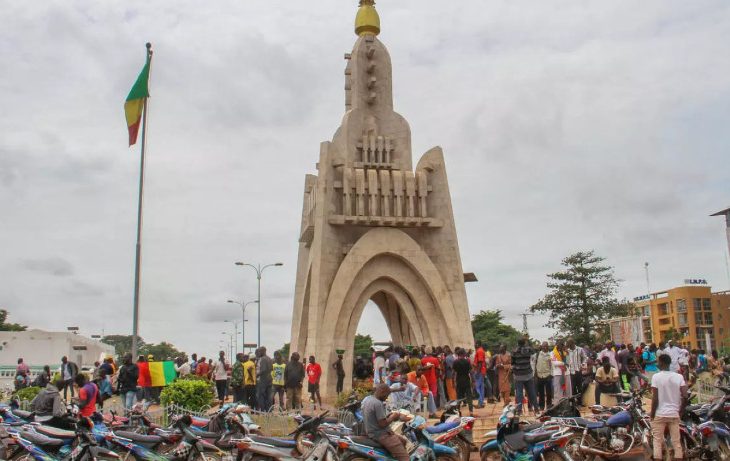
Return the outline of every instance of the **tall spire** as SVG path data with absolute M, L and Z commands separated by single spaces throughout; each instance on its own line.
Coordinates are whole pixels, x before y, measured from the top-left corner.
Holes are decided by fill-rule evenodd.
M 355 31 L 356 35 L 361 36 L 366 34 L 377 35 L 380 33 L 380 21 L 379 16 L 374 6 L 374 0 L 360 0 L 359 7 L 355 21 Z

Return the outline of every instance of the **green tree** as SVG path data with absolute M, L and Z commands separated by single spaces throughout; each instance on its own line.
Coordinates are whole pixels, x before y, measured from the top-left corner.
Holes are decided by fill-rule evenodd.
M 368 358 L 371 354 L 370 350 L 373 344 L 372 336 L 366 335 L 356 334 L 354 341 L 353 347 L 354 357 L 358 357 L 364 355 Z
M 0 331 L 24 331 L 28 328 L 26 326 L 15 323 L 6 323 L 7 319 L 9 315 L 8 311 L 4 309 L 0 309 Z
M 290 343 L 285 343 L 279 350 L 284 358 L 285 360 L 289 360 L 290 348 Z
M 132 335 L 105 335 L 101 340 L 101 342 L 114 346 L 116 355 L 121 358 L 126 352 L 131 352 L 132 346 Z M 145 344 L 142 338 L 138 336 L 138 347 L 140 351 Z
M 475 340 L 483 342 L 494 350 L 499 344 L 504 344 L 509 348 L 516 346 L 517 341 L 522 337 L 522 333 L 513 327 L 502 322 L 503 316 L 500 310 L 483 310 L 473 316 L 471 321 L 472 329 Z
M 140 354 L 145 356 L 152 355 L 156 361 L 163 361 L 168 359 L 174 359 L 181 356 L 187 361 L 187 355 L 183 352 L 180 351 L 173 345 L 164 341 L 157 344 L 145 344 L 139 348 Z
M 614 275 L 613 267 L 604 264 L 605 258 L 598 256 L 592 250 L 587 252 L 578 252 L 561 260 L 564 270 L 546 275 L 549 279 L 547 286 L 551 291 L 542 299 L 532 306 L 530 311 L 547 314 L 550 319 L 545 326 L 553 328 L 561 335 L 572 336 L 578 343 L 589 343 L 593 341 L 600 321 L 629 315 L 633 305 L 626 300 L 620 301 L 615 297 L 620 283 Z

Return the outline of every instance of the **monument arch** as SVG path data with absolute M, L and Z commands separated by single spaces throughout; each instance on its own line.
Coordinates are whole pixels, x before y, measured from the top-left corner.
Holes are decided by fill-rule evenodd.
M 372 299 L 385 319 L 394 345 L 445 345 L 471 347 L 473 340 L 463 274 L 443 153 L 437 146 L 424 154 L 414 170 L 412 160 L 410 127 L 405 119 L 393 110 L 391 60 L 386 48 L 378 38 L 380 22 L 372 0 L 361 0 L 355 26 L 358 37 L 351 53 L 345 54 L 345 114 L 332 140 L 321 143 L 316 175 L 306 175 L 305 182 L 290 350 L 314 356 L 326 366 L 335 361 L 337 349 L 345 350 L 345 370 L 351 377 L 354 336 L 365 306 Z M 323 394 L 332 395 L 336 380 L 332 373 L 325 372 L 321 382 Z

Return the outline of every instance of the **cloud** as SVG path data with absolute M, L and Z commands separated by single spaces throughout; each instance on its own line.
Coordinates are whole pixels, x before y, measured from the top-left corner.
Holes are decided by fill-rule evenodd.
M 51 257 L 53 258 L 39 259 L 35 259 L 21 260 L 20 265 L 27 270 L 51 275 L 59 277 L 67 277 L 74 274 L 74 266 L 68 261 L 59 257 Z
M 8 4 L 0 41 L 4 67 L 0 95 L 7 110 L 0 114 L 0 208 L 1 212 L 0 297 L 17 322 L 54 330 L 76 323 L 87 333 L 131 332 L 139 157 L 139 146 L 129 149 L 121 104 L 143 64 L 145 40 L 152 42 L 155 52 L 152 70 L 142 248 L 141 334 L 148 342 L 171 341 L 183 349 L 211 355 L 227 319 L 241 315 L 224 301 L 257 298 L 256 275 L 233 265 L 239 259 L 263 264 L 282 261 L 285 267 L 267 270 L 262 280 L 262 340 L 274 348 L 289 340 L 304 174 L 316 172 L 320 142 L 331 138 L 344 113 L 344 54 L 354 43 L 352 24 L 357 2 L 239 2 L 228 0 L 203 5 L 187 0 L 168 5 L 156 1 Z M 464 270 L 475 272 L 481 281 L 466 287 L 471 310 L 500 307 L 510 323 L 521 329 L 521 313 L 546 293 L 546 274 L 559 269 L 560 259 L 579 249 L 596 249 L 625 281 L 620 296 L 632 297 L 646 291 L 643 264 L 649 260 L 652 287 L 672 287 L 688 277 L 706 277 L 716 289 L 726 289 L 724 223 L 707 215 L 728 204 L 730 97 L 730 5 L 723 1 L 667 2 L 542 2 L 405 0 L 379 3 L 383 39 L 393 59 L 394 108 L 408 120 L 412 130 L 414 161 L 434 144 L 444 148 Z M 383 321 L 371 308 L 363 317 L 359 329 L 381 336 Z M 257 311 L 252 304 L 247 312 L 246 340 L 257 337 Z M 532 317 L 527 322 L 543 337 L 542 319 Z

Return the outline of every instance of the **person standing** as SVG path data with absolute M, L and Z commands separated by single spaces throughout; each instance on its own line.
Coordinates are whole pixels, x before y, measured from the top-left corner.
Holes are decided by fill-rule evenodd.
M 61 360 L 61 369 L 60 371 L 61 377 L 64 382 L 63 397 L 65 401 L 67 399 L 67 395 L 69 390 L 72 398 L 74 397 L 74 392 L 73 381 L 75 377 L 78 373 L 78 367 L 75 363 L 68 360 L 66 356 L 63 356 Z
M 237 353 L 235 362 L 231 367 L 231 386 L 233 393 L 233 402 L 245 403 L 244 398 L 244 371 L 243 367 L 244 357 L 245 357 L 243 353 Z
M 280 409 L 282 410 L 286 408 L 284 399 L 285 389 L 285 381 L 284 379 L 286 364 L 283 359 L 282 355 L 280 351 L 274 351 L 274 362 L 272 366 L 272 380 L 274 405 L 276 405 L 277 398 L 278 396 L 278 404 Z
M 435 353 L 435 350 L 432 350 L 432 353 L 424 357 L 421 362 L 424 370 L 424 375 L 429 385 L 429 388 L 434 398 L 435 403 L 439 401 L 438 394 L 438 369 L 440 365 Z
M 308 380 L 308 391 L 310 395 L 310 402 L 314 403 L 315 410 L 318 402 L 321 410 L 322 404 L 320 393 L 320 380 L 322 373 L 321 366 L 316 361 L 314 356 L 309 356 L 309 363 L 306 368 L 306 372 Z
M 374 366 L 374 373 L 373 377 L 374 381 L 374 385 L 385 381 L 386 371 L 386 364 L 384 354 L 381 350 L 375 353 Z
M 576 346 L 575 342 L 571 337 L 567 342 L 567 365 L 571 383 L 571 395 L 580 395 L 577 404 L 582 405 L 583 384 L 582 375 L 582 371 L 587 359 L 583 349 Z
M 672 361 L 671 355 L 661 355 L 658 359 L 658 366 L 660 371 L 651 377 L 652 401 L 650 416 L 653 440 L 653 456 L 655 460 L 663 460 L 664 431 L 668 429 L 674 451 L 674 460 L 683 459 L 683 453 L 680 435 L 680 415 L 684 410 L 687 399 L 687 386 L 683 376 L 679 373 L 669 371 Z
M 472 367 L 465 350 L 461 348 L 457 348 L 457 359 L 454 360 L 453 367 L 454 380 L 456 385 L 456 399 L 465 399 L 470 412 L 470 416 L 473 416 L 473 402 L 472 389 L 473 385 L 471 375 Z
M 510 377 L 512 366 L 511 356 L 507 351 L 505 345 L 500 345 L 499 349 L 499 353 L 495 358 L 495 367 L 497 371 L 499 392 L 504 405 L 503 406 L 509 405 L 510 401 L 510 392 L 511 388 Z
M 553 389 L 554 399 L 559 400 L 570 396 L 571 388 L 572 390 L 570 375 L 566 362 L 567 358 L 567 355 L 564 342 L 562 340 L 558 340 L 551 354 L 551 361 L 553 380 Z
M 642 362 L 644 366 L 644 372 L 648 377 L 650 382 L 652 376 L 659 371 L 657 364 L 657 348 L 656 344 L 652 343 L 648 347 L 644 348 L 642 355 Z
M 537 406 L 534 383 L 534 373 L 532 367 L 531 360 L 534 352 L 525 338 L 519 338 L 517 347 L 512 354 L 512 367 L 517 405 L 516 415 L 522 414 L 525 393 L 527 394 L 529 411 L 536 412 Z
M 19 358 L 17 359 L 16 376 L 23 376 L 25 382 L 25 378 L 29 378 L 30 374 L 30 370 L 27 364 L 25 364 L 23 358 Z M 16 382 L 17 382 L 17 378 L 16 378 Z M 41 386 L 44 387 L 46 386 Z
M 298 410 L 302 408 L 302 387 L 305 374 L 305 370 L 300 360 L 300 355 L 295 351 L 291 356 L 289 361 L 286 366 L 284 372 L 284 380 L 286 391 L 286 396 L 287 410 Z
M 549 350 L 549 346 L 547 342 L 543 342 L 540 349 L 537 353 L 535 366 L 536 370 L 537 392 L 538 396 L 538 409 L 544 410 L 552 406 L 553 395 L 551 354 Z
M 242 364 L 244 377 L 243 402 L 253 409 L 257 407 L 256 398 L 256 393 L 257 389 L 256 384 L 256 365 L 249 355 L 244 355 Z
M 478 400 L 477 408 L 484 408 L 484 399 L 485 395 L 484 382 L 486 374 L 486 355 L 484 350 L 480 341 L 477 341 L 475 345 L 474 364 L 473 362 L 474 370 L 474 384 L 476 389 Z
M 267 354 L 266 347 L 263 346 L 258 349 L 258 359 L 256 364 L 257 372 L 257 380 L 256 385 L 258 406 L 260 411 L 269 411 L 272 405 L 272 381 L 273 361 Z
M 444 346 L 444 352 L 445 356 L 444 361 L 445 390 L 448 400 L 451 401 L 457 399 L 457 395 L 455 383 L 455 378 L 453 369 L 453 365 L 457 358 L 455 354 L 451 350 L 449 346 Z
M 96 385 L 92 382 L 87 380 L 86 376 L 82 373 L 80 373 L 75 376 L 74 381 L 78 388 L 78 401 L 76 402 L 79 408 L 79 415 L 83 417 L 90 417 L 96 410 L 96 404 L 99 391 Z
M 190 370 L 190 371 L 193 375 L 197 375 L 197 371 L 196 369 L 198 364 L 198 360 L 196 352 L 191 355 Z
M 219 351 L 219 356 L 213 368 L 213 375 L 217 392 L 219 403 L 222 406 L 225 401 L 227 392 L 228 376 L 229 365 L 226 361 L 224 351 Z
M 610 362 L 611 366 L 618 370 L 618 364 L 615 351 L 613 349 L 613 344 L 611 341 L 607 341 L 603 349 L 598 353 L 597 358 L 598 363 L 602 365 L 603 357 L 608 357 Z
M 338 354 L 337 359 L 332 365 L 332 367 L 335 371 L 337 378 L 336 393 L 339 394 L 343 392 L 345 373 L 343 362 L 343 356 L 340 354 Z
M 195 368 L 196 372 L 195 372 L 197 376 L 208 379 L 208 378 L 210 371 L 209 366 L 207 362 L 205 357 L 201 357 L 198 362 Z
M 421 357 L 419 349 L 414 348 L 410 355 L 408 362 L 410 372 L 415 372 L 421 365 Z
M 122 400 L 125 410 L 129 411 L 134 405 L 136 400 L 139 369 L 137 365 L 133 363 L 131 353 L 126 353 L 123 358 L 122 365 L 119 370 L 119 374 L 117 380 L 117 390 Z
M 178 357 L 175 362 L 175 369 L 177 376 L 181 378 L 190 375 L 191 372 L 190 365 L 183 357 Z

